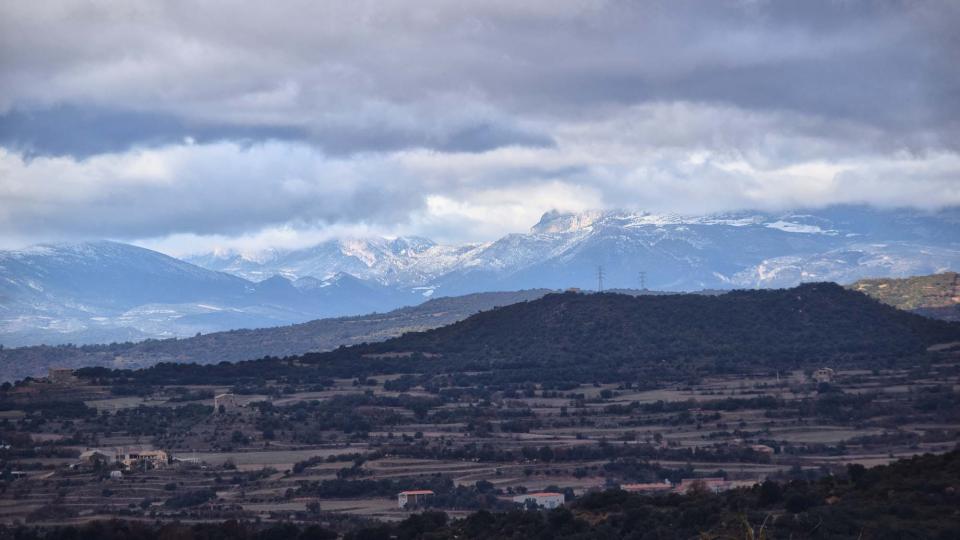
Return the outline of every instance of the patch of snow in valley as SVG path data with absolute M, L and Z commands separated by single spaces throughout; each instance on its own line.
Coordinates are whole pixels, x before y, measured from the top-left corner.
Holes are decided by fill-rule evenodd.
M 836 234 L 836 231 L 826 231 L 815 225 L 807 225 L 783 221 L 775 221 L 777 222 L 767 223 L 764 225 L 769 228 L 777 229 L 785 232 L 811 234 Z

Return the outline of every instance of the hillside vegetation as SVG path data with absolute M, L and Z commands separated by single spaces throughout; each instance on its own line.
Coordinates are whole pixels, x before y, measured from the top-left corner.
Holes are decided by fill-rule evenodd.
M 626 365 L 679 364 L 704 361 L 735 365 L 793 365 L 803 361 L 841 362 L 858 358 L 921 353 L 928 345 L 960 339 L 960 325 L 930 320 L 895 309 L 831 283 L 816 283 L 783 290 L 735 291 L 721 296 L 673 295 L 638 297 L 616 294 L 552 294 L 536 301 L 520 303 L 474 316 L 453 325 L 421 333 L 411 333 L 389 341 L 313 357 L 314 362 L 342 354 L 366 356 L 412 351 L 429 355 L 440 355 L 449 361 L 486 365 L 535 363 L 544 365 L 597 366 L 613 369 Z
M 539 298 L 550 291 L 543 289 L 523 291 L 480 293 L 456 297 L 437 298 L 416 306 L 402 308 L 385 313 L 315 320 L 300 324 L 260 329 L 245 329 L 199 335 L 191 338 L 79 346 L 38 346 L 6 349 L 0 348 L 0 381 L 11 381 L 30 376 L 43 376 L 49 367 L 92 367 L 143 368 L 162 362 L 189 362 L 201 364 L 255 359 L 267 356 L 287 356 L 329 350 L 344 345 L 380 341 L 407 332 L 424 330 L 452 323 L 478 312 L 517 302 Z
M 278 361 L 269 359 L 241 364 L 192 367 L 166 364 L 140 373 L 118 372 L 111 376 L 131 376 L 152 384 L 261 378 L 270 373 L 281 378 L 356 377 L 387 373 L 451 373 L 457 385 L 531 382 L 557 384 L 600 379 L 606 382 L 676 380 L 709 374 L 819 366 L 842 367 L 918 364 L 930 345 L 960 340 L 960 324 L 938 321 L 901 311 L 834 284 L 819 283 L 781 290 L 739 291 L 717 296 L 691 295 L 633 296 L 618 294 L 550 294 L 537 300 L 522 302 L 476 314 L 455 324 L 423 332 L 414 332 L 379 343 L 365 344 Z
M 866 294 L 880 301 L 900 309 L 912 311 L 927 316 L 949 320 L 960 321 L 960 274 L 952 271 L 933 275 L 899 278 L 866 279 L 855 282 L 849 288 Z

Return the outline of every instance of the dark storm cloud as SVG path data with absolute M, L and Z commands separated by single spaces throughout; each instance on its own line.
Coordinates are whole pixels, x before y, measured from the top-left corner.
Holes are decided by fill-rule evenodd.
M 854 121 L 886 131 L 890 143 L 958 147 L 960 71 L 956 67 L 960 52 L 955 24 L 960 24 L 960 4 L 892 2 L 811 2 L 681 2 L 660 4 L 661 9 L 636 9 L 619 4 L 604 13 L 607 18 L 574 25 L 550 26 L 532 36 L 523 55 L 546 57 L 554 46 L 556 61 L 528 61 L 514 70 L 507 69 L 492 80 L 491 86 L 506 102 L 514 101 L 518 109 L 571 114 L 595 106 L 622 106 L 646 102 L 686 100 L 733 105 L 747 110 L 784 111 L 842 121 Z
M 419 130 L 391 128 L 369 129 L 346 126 L 335 128 L 324 127 L 315 129 L 305 135 L 302 139 L 316 145 L 326 153 L 333 155 L 347 155 L 358 152 L 384 152 L 404 150 L 414 148 L 425 148 L 453 152 L 482 152 L 507 146 L 550 147 L 555 144 L 552 138 L 544 134 L 503 125 L 480 123 L 445 133 L 425 133 Z
M 823 205 L 838 202 L 898 203 L 927 207 L 960 203 L 960 2 L 868 0 L 742 1 L 491 0 L 475 2 L 365 0 L 343 1 L 232 2 L 140 1 L 111 2 L 14 0 L 0 4 L 0 208 L 0 230 L 99 235 L 237 234 L 289 223 L 403 224 L 489 221 L 490 229 L 513 227 L 551 207 L 643 205 L 676 211 Z
M 207 124 L 193 125 L 171 114 L 114 110 L 97 107 L 80 108 L 69 104 L 51 108 L 31 111 L 11 110 L 0 117 L 0 145 L 19 151 L 28 156 L 49 155 L 71 155 L 82 158 L 104 153 L 123 152 L 140 145 L 155 146 L 183 143 L 186 139 L 199 144 L 227 140 L 244 141 L 287 140 L 300 140 L 306 137 L 301 129 L 278 127 L 212 125 Z
M 189 135 L 197 139 L 300 139 L 337 153 L 387 151 L 413 147 L 481 151 L 506 145 L 550 144 L 550 134 L 509 125 L 503 118 L 559 121 L 611 107 L 663 100 L 689 100 L 729 104 L 746 109 L 783 110 L 860 122 L 885 129 L 893 141 L 955 146 L 960 83 L 955 26 L 960 8 L 950 2 L 838 1 L 772 2 L 679 2 L 576 2 L 447 6 L 431 3 L 294 3 L 268 14 L 256 9 L 218 11 L 164 2 L 164 7 L 78 4 L 58 15 L 42 8 L 18 10 L 39 33 L 25 36 L 15 27 L 17 11 L 4 17 L 3 77 L 9 88 L 2 93 L 9 111 L 2 121 L 5 145 L 81 155 L 124 148 L 124 144 L 163 144 Z M 379 127 L 360 117 L 370 103 L 390 104 Z M 494 117 L 461 117 L 455 101 L 484 106 Z M 390 112 L 420 117 L 419 125 L 391 123 Z M 51 46 L 45 34 L 60 34 L 69 46 Z M 97 27 L 96 16 L 108 17 L 117 28 Z M 317 22 L 315 30 L 293 18 Z
M 349 126 L 337 129 L 326 128 L 310 130 L 305 127 L 242 125 L 195 123 L 168 113 L 126 111 L 96 107 L 81 108 L 70 104 L 32 111 L 12 110 L 0 116 L 0 145 L 32 157 L 43 155 L 70 155 L 81 158 L 103 153 L 122 152 L 141 146 L 159 146 L 184 143 L 201 144 L 222 141 L 249 143 L 269 141 L 291 141 L 310 142 L 331 156 L 367 151 L 389 151 L 420 147 L 459 152 L 480 152 L 511 145 L 542 147 L 555 144 L 548 136 L 506 126 L 481 123 L 446 134 L 429 135 L 410 130 L 357 129 Z

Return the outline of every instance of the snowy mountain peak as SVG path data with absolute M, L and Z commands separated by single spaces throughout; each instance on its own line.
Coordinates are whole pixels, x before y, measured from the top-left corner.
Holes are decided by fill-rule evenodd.
M 129 253 L 138 251 L 147 252 L 147 250 L 127 244 L 105 240 L 96 241 L 66 242 L 39 244 L 16 250 L 2 252 L 5 256 L 17 258 L 61 256 L 104 256 L 121 253 Z
M 607 212 L 596 210 L 577 213 L 566 212 L 562 213 L 555 209 L 544 213 L 539 222 L 531 228 L 531 233 L 536 234 L 547 234 L 570 233 L 582 231 L 591 228 L 594 223 L 607 216 L 615 214 L 614 212 Z

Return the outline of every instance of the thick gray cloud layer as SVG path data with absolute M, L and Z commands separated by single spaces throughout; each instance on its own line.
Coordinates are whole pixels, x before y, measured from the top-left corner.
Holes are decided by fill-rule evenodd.
M 960 203 L 960 32 L 960 4 L 948 1 L 655 1 L 304 2 L 169 2 L 11 1 L 0 5 L 0 228 L 12 238 L 88 235 L 137 238 L 177 235 L 247 235 L 274 228 L 318 229 L 333 223 L 378 227 L 387 232 L 440 232 L 453 239 L 500 233 L 526 223 L 548 207 L 629 206 L 685 211 L 858 202 L 929 207 Z

